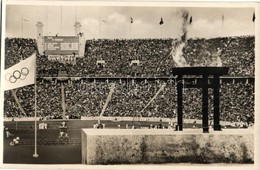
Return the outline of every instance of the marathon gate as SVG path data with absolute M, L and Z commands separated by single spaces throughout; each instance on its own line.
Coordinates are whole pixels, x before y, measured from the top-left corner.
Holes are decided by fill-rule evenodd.
M 176 130 L 182 131 L 183 129 L 183 94 L 183 88 L 202 88 L 202 123 L 203 133 L 207 133 L 209 132 L 208 121 L 208 89 L 211 88 L 213 89 L 214 101 L 213 100 L 214 109 L 213 124 L 214 130 L 218 131 L 221 130 L 220 120 L 219 99 L 220 80 L 219 77 L 228 74 L 229 67 L 177 67 L 177 68 L 173 68 L 173 75 L 178 77 L 177 78 L 177 118 L 177 123 Z M 183 75 L 187 75 L 200 76 L 196 82 L 191 84 L 183 84 Z M 213 81 L 208 81 L 211 80 Z

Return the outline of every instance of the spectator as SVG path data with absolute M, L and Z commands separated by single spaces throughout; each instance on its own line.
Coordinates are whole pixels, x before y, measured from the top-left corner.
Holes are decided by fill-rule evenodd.
M 176 40 L 168 39 L 154 39 L 112 40 L 100 39 L 98 40 L 87 40 L 86 45 L 85 57 L 76 59 L 76 63 L 70 62 L 50 61 L 46 55 L 42 56 L 37 55 L 37 80 L 36 84 L 37 100 L 37 116 L 44 117 L 50 119 L 58 119 L 62 118 L 63 109 L 62 104 L 62 87 L 64 87 L 64 92 L 66 113 L 70 119 L 78 119 L 82 116 L 99 116 L 103 107 L 110 90 L 110 83 L 115 83 L 116 85 L 114 92 L 103 116 L 126 117 L 139 117 L 176 118 L 176 89 L 174 81 L 171 77 L 171 70 L 175 64 L 170 53 Z M 225 37 L 210 39 L 189 39 L 183 51 L 183 56 L 191 66 L 209 66 L 216 58 L 220 58 L 223 66 L 230 67 L 229 76 L 254 76 L 255 55 L 254 50 L 255 46 L 254 42 L 255 38 L 251 36 L 243 36 L 239 37 Z M 233 122 L 240 122 L 246 126 L 251 126 L 254 122 L 254 82 L 245 83 L 242 79 L 237 82 L 224 82 L 221 84 L 220 99 L 221 120 Z M 24 116 L 15 100 L 11 91 L 4 91 L 4 117 L 34 117 L 34 85 L 30 85 L 14 90 L 25 112 Z M 32 39 L 10 38 L 5 39 L 6 46 L 5 68 L 8 68 L 22 60 L 28 57 L 37 50 L 36 41 Z M 184 89 L 183 94 L 183 110 L 185 119 L 202 119 L 201 108 L 202 104 L 201 93 L 201 89 Z M 80 76 L 89 77 L 105 77 L 109 79 L 108 81 L 98 80 L 93 81 L 82 79 L 71 78 L 71 80 L 62 81 L 55 78 L 41 78 L 57 76 L 60 70 L 66 71 L 69 77 L 76 77 Z M 213 92 L 209 89 L 209 104 L 210 120 L 212 120 L 213 114 Z M 140 81 L 132 80 L 134 76 L 143 77 L 159 77 L 156 81 L 144 79 Z M 164 83 L 166 83 L 165 87 L 151 103 L 141 112 Z M 124 77 L 127 79 L 121 80 L 110 80 L 111 77 Z M 103 61 L 106 63 L 100 67 L 97 65 L 97 61 Z M 140 64 L 131 64 L 132 60 L 139 60 Z M 169 77 L 168 80 L 161 80 L 160 77 Z

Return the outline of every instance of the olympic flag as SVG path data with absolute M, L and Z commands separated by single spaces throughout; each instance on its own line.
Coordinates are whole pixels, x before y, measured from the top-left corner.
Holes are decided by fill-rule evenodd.
M 35 53 L 26 59 L 21 61 L 13 66 L 9 68 L 4 71 L 4 90 L 9 90 L 14 89 L 32 84 L 36 83 L 35 82 L 35 75 L 36 59 L 36 55 Z

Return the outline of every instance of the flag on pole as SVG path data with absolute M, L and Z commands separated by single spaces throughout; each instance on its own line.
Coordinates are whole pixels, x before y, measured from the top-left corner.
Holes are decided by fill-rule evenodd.
M 159 23 L 160 25 L 164 24 L 163 18 L 162 17 Z
M 133 19 L 134 18 L 130 17 L 130 23 L 133 23 Z
M 32 84 L 36 83 L 35 82 L 35 71 L 36 55 L 34 52 L 34 54 L 27 58 L 28 59 L 23 60 L 11 67 L 5 70 L 4 71 L 4 81 L 3 87 L 4 85 L 4 90 L 9 90 L 14 89 Z
M 23 17 L 23 23 L 29 23 L 30 22 L 29 18 Z
M 253 13 L 253 16 L 252 21 L 255 22 L 255 13 Z

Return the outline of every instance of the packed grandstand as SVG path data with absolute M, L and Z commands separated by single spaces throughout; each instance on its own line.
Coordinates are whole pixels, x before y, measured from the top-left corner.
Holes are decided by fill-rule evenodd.
M 110 101 L 102 116 L 121 117 L 145 117 L 176 118 L 176 89 L 175 80 L 171 72 L 172 68 L 176 66 L 171 56 L 171 52 L 176 39 L 93 39 L 86 41 L 85 52 L 85 56 L 77 58 L 75 62 L 70 62 L 50 61 L 45 53 L 44 55 L 37 54 L 37 81 L 36 85 L 37 89 L 37 115 L 40 117 L 48 117 L 51 119 L 57 119 L 62 118 L 64 111 L 70 119 L 79 119 L 83 116 L 90 117 L 99 116 L 109 93 L 110 89 L 111 83 L 115 83 L 115 89 Z M 208 66 L 214 56 L 219 56 L 222 62 L 222 66 L 230 67 L 227 77 L 221 78 L 220 99 L 220 106 L 221 120 L 232 122 L 242 122 L 248 124 L 254 124 L 254 98 L 255 36 L 239 36 L 237 37 L 226 37 L 207 39 L 188 39 L 186 45 L 183 50 L 183 56 L 191 66 Z M 30 85 L 13 90 L 5 91 L 4 102 L 4 116 L 9 118 L 12 117 L 34 117 L 34 85 Z M 33 54 L 37 49 L 37 45 L 36 40 L 32 39 L 16 38 L 6 38 L 5 41 L 6 46 L 5 51 L 5 68 L 8 68 Z M 184 119 L 201 119 L 202 116 L 201 111 L 202 104 L 201 89 L 184 89 L 183 95 L 184 109 Z M 212 92 L 209 90 L 209 110 L 210 120 L 212 120 L 213 110 Z M 147 104 L 155 95 L 163 84 L 166 84 L 164 88 L 145 110 L 143 110 Z M 62 70 L 68 78 L 64 79 L 57 78 Z M 138 60 L 141 64 L 130 64 L 134 60 Z M 104 65 L 97 64 L 97 61 L 104 61 Z

